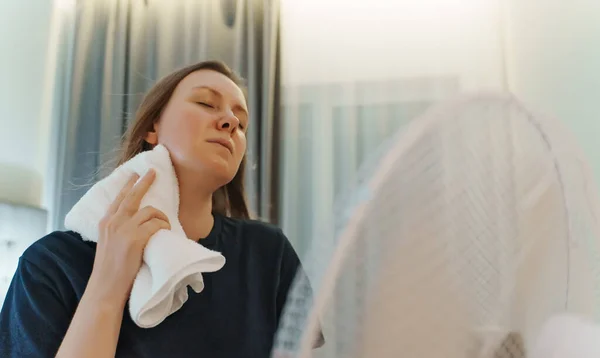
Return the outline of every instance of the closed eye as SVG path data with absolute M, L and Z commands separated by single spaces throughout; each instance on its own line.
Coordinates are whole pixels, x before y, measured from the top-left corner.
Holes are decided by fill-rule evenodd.
M 208 103 L 202 102 L 198 102 L 196 103 L 205 107 L 211 108 L 215 108 L 214 106 Z

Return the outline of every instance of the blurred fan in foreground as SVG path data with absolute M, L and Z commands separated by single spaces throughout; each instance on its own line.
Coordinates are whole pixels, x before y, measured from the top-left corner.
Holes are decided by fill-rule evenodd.
M 275 356 L 316 357 L 504 358 L 590 357 L 600 340 L 587 339 L 588 346 L 573 343 L 572 338 L 577 329 L 593 336 L 600 309 L 600 234 L 598 198 L 586 160 L 566 130 L 555 120 L 533 113 L 511 96 L 478 93 L 437 106 L 399 132 L 364 168 L 361 180 L 338 207 L 335 241 L 315 237 L 310 255 L 304 265 L 315 289 L 315 301 L 310 300 L 307 279 L 299 278 L 293 286 L 276 341 Z M 311 350 L 312 341 L 321 323 L 327 342 L 320 352 Z M 564 314 L 580 318 L 568 320 L 559 318 Z M 548 355 L 548 336 L 553 344 Z

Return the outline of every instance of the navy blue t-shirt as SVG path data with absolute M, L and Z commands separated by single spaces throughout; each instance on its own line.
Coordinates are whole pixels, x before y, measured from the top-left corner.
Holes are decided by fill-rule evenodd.
M 206 247 L 222 253 L 226 259 L 226 265 L 218 272 L 203 274 L 205 287 L 199 295 L 189 288 L 189 298 L 183 307 L 154 328 L 144 329 L 135 325 L 126 308 L 121 329 L 116 357 L 144 357 L 254 358 L 269 357 L 281 313 L 291 284 L 300 265 L 298 257 L 288 240 L 278 228 L 258 221 L 233 219 L 215 215 L 215 224 L 208 237 L 199 241 Z M 85 241 L 75 232 L 54 232 L 39 240 L 28 248 L 21 257 L 0 314 L 0 358 L 54 357 L 62 341 L 85 289 L 92 270 L 97 244 Z

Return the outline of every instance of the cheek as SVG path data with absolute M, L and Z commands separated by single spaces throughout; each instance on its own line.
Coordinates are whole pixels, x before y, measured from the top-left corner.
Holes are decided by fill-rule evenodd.
M 181 130 L 187 132 L 188 136 L 198 137 L 206 128 L 207 124 L 210 120 L 207 116 L 203 114 L 196 108 L 190 106 L 182 109 L 179 117 L 180 127 Z
M 188 144 L 195 141 L 203 130 L 202 127 L 205 121 L 202 121 L 199 117 L 198 113 L 191 108 L 187 108 L 176 111 L 165 112 L 162 119 L 159 129 L 159 138 L 166 144 L 172 147 L 176 147 Z
M 247 146 L 247 140 L 245 135 L 243 134 L 239 134 L 238 137 L 236 147 L 239 148 L 238 153 L 238 158 L 241 162 L 241 160 L 246 152 Z

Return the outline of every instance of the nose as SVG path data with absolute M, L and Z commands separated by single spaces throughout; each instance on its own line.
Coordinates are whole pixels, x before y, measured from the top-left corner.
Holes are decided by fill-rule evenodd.
M 230 132 L 230 133 L 234 131 L 239 125 L 240 124 L 238 118 L 230 111 L 226 111 L 223 116 L 219 120 L 217 124 L 219 130 L 222 130 Z

